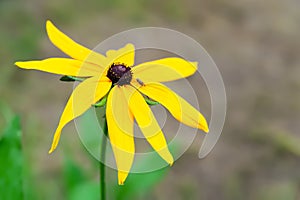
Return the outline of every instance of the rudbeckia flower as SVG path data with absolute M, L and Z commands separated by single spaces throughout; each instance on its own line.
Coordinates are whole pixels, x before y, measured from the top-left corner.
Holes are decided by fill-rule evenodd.
M 62 114 L 57 128 L 55 132 L 53 142 L 49 153 L 53 152 L 57 147 L 63 127 L 69 122 L 75 118 L 81 115 L 93 105 L 103 98 L 107 98 L 106 107 L 106 117 L 108 129 L 108 134 L 113 151 L 118 171 L 118 180 L 119 184 L 123 184 L 127 177 L 133 163 L 135 150 L 133 125 L 135 120 L 147 140 L 153 148 L 168 164 L 172 165 L 174 160 L 170 152 L 164 135 L 145 99 L 150 98 L 163 106 L 179 121 L 185 125 L 203 130 L 204 132 L 208 132 L 208 128 L 207 123 L 203 115 L 182 98 L 161 83 L 176 80 L 187 77 L 195 73 L 197 66 L 197 62 L 190 62 L 181 58 L 173 57 L 156 60 L 135 65 L 135 49 L 133 44 L 128 44 L 124 47 L 117 50 L 108 50 L 105 56 L 93 51 L 75 42 L 59 30 L 48 20 L 45 27 L 52 43 L 71 58 L 50 58 L 42 60 L 19 62 L 14 63 L 19 67 L 25 69 L 33 69 L 55 74 L 72 76 L 84 78 L 84 80 L 75 88 L 68 101 Z

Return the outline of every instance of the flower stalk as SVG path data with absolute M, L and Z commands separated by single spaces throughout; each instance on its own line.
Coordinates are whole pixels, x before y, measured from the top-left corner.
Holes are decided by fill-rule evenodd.
M 106 138 L 108 135 L 108 129 L 106 119 L 106 117 L 104 117 L 104 122 L 102 127 L 103 135 L 100 150 L 101 148 L 100 153 L 99 169 L 100 175 L 100 194 L 101 200 L 106 200 L 106 190 L 105 173 L 105 163 L 106 145 Z

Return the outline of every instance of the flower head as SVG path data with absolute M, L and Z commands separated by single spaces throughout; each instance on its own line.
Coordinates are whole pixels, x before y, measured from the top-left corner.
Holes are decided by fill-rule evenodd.
M 127 177 L 133 162 L 135 150 L 133 125 L 135 120 L 147 140 L 153 148 L 166 162 L 172 165 L 173 161 L 173 157 L 169 151 L 165 137 L 152 112 L 145 100 L 145 96 L 149 97 L 164 106 L 177 120 L 186 125 L 208 132 L 208 127 L 205 119 L 202 114 L 193 107 L 186 101 L 160 82 L 165 82 L 172 81 L 187 77 L 195 73 L 197 66 L 197 62 L 189 62 L 183 59 L 175 57 L 161 59 L 134 65 L 135 48 L 133 44 L 128 44 L 124 47 L 120 49 L 107 51 L 106 55 L 102 55 L 78 44 L 64 34 L 49 21 L 47 21 L 46 27 L 49 38 L 54 45 L 72 58 L 50 58 L 42 60 L 19 62 L 14 63 L 19 67 L 26 69 L 34 69 L 56 74 L 80 77 L 86 78 L 76 87 L 71 95 L 61 116 L 58 126 L 55 132 L 53 142 L 49 153 L 53 152 L 57 147 L 63 127 L 69 122 L 82 114 L 94 104 L 107 95 L 106 112 L 106 117 L 108 128 L 108 133 L 114 154 L 118 170 L 118 176 L 119 184 L 123 184 Z

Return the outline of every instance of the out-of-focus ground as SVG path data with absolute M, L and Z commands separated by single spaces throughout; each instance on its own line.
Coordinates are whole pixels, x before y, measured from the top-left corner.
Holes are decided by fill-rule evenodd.
M 68 152 L 89 171 L 93 168 L 84 162 L 89 159 L 85 150 L 81 145 L 73 125 L 69 125 L 64 129 L 59 148 L 51 157 L 47 152 L 61 112 L 74 85 L 58 81 L 59 76 L 33 71 L 23 71 L 12 65 L 16 60 L 29 60 L 64 55 L 50 44 L 45 32 L 45 20 L 50 19 L 66 33 L 77 41 L 91 48 L 111 35 L 130 28 L 146 26 L 159 26 L 174 29 L 190 36 L 202 44 L 216 62 L 223 77 L 227 93 L 228 103 L 228 110 L 226 122 L 221 138 L 211 154 L 203 160 L 199 160 L 197 155 L 204 136 L 197 137 L 192 146 L 173 166 L 165 179 L 156 186 L 148 199 L 214 199 L 218 200 L 229 199 L 300 199 L 300 193 L 300 137 L 299 133 L 300 105 L 300 25 L 300 1 L 294 0 L 281 1 L 277 0 L 256 1 L 242 0 L 227 1 L 223 0 L 203 1 L 191 0 L 181 1 L 177 0 L 163 1 L 154 0 L 130 1 L 113 0 L 109 1 L 77 1 L 0 0 L 0 7 L 0 85 L 1 101 L 8 105 L 21 116 L 23 129 L 23 148 L 25 152 L 25 161 L 32 170 L 32 179 L 27 183 L 37 185 L 40 199 L 63 199 L 64 192 L 60 182 L 63 152 Z M 109 171 L 110 176 L 116 179 L 115 171 Z

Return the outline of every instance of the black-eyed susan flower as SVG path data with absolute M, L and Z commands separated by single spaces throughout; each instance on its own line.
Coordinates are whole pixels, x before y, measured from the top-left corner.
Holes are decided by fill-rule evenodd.
M 49 21 L 47 21 L 46 27 L 49 38 L 54 45 L 72 58 L 50 58 L 42 60 L 19 62 L 14 63 L 19 67 L 26 69 L 34 69 L 56 74 L 85 78 L 74 90 L 65 107 L 56 130 L 51 148 L 49 153 L 53 152 L 57 147 L 63 127 L 69 122 L 82 114 L 93 105 L 103 98 L 107 98 L 106 107 L 106 117 L 109 137 L 112 147 L 118 170 L 118 176 L 119 184 L 123 184 L 127 177 L 133 163 L 135 150 L 133 125 L 135 120 L 147 140 L 153 148 L 166 162 L 172 165 L 173 161 L 173 157 L 169 151 L 166 140 L 163 133 L 145 99 L 149 97 L 162 105 L 179 121 L 186 125 L 208 132 L 207 122 L 201 113 L 194 108 L 186 101 L 160 82 L 165 82 L 172 81 L 187 77 L 195 73 L 197 66 L 197 62 L 189 62 L 181 58 L 173 57 L 156 60 L 136 65 L 134 64 L 135 56 L 134 44 L 128 44 L 124 47 L 120 49 L 107 51 L 105 56 L 86 48 L 75 42 L 59 30 Z

